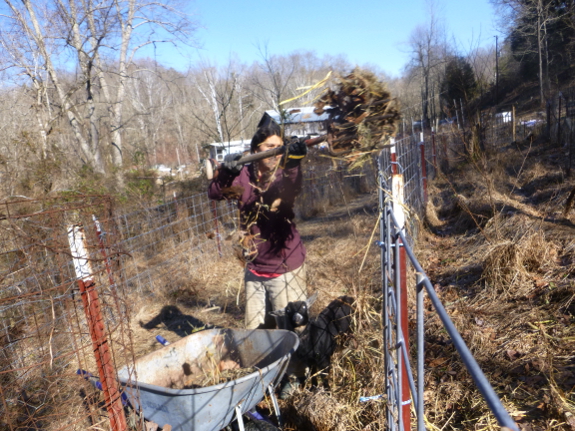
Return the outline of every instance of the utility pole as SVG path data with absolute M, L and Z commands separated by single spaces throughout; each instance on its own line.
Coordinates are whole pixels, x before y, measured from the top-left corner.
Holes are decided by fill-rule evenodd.
M 496 42 L 495 58 L 496 66 L 496 71 L 495 76 L 496 80 L 495 97 L 495 104 L 497 107 L 498 101 L 498 83 L 499 79 L 498 66 L 498 59 L 499 55 L 498 50 L 498 37 L 497 35 L 495 36 Z

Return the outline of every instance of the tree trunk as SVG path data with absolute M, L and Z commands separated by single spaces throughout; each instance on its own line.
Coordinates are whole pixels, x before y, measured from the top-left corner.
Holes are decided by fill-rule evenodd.
M 538 47 L 539 69 L 539 75 L 540 97 L 540 101 L 542 107 L 544 103 L 543 75 L 543 71 L 542 48 L 541 25 L 541 13 L 539 5 L 538 3 L 537 28 L 537 43 Z
M 73 110 L 68 94 L 60 84 L 56 70 L 52 63 L 50 55 L 47 50 L 44 37 L 34 10 L 30 0 L 21 0 L 29 16 L 33 26 L 33 30 L 29 28 L 30 35 L 36 43 L 45 62 L 47 72 L 55 88 L 73 131 L 75 138 L 78 143 L 79 147 L 85 158 L 84 162 L 92 166 L 97 173 L 104 173 L 104 166 L 99 152 L 99 148 L 92 149 L 85 139 L 82 132 L 82 128 Z M 16 15 L 19 16 L 18 12 L 9 1 L 8 4 Z M 22 22 L 23 28 L 27 28 L 26 22 Z

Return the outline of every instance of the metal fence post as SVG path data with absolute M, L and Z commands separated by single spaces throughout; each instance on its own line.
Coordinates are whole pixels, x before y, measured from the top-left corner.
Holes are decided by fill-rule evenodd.
M 512 141 L 515 142 L 516 142 L 516 118 L 515 105 L 512 105 Z
M 420 134 L 420 143 L 419 143 L 421 158 L 420 156 L 421 168 L 422 181 L 423 203 L 424 209 L 428 199 L 427 180 L 427 171 L 426 166 L 425 149 L 424 134 L 422 131 Z
M 418 396 L 416 409 L 417 413 L 417 431 L 425 431 L 424 414 L 424 345 L 425 347 L 424 338 L 424 275 L 421 273 L 417 273 L 417 302 L 416 306 L 417 312 L 417 392 Z
M 175 216 L 176 220 L 179 219 L 179 208 L 177 196 L 177 194 L 174 190 L 173 195 L 173 201 L 175 209 Z
M 460 119 L 459 112 L 457 108 L 457 103 L 455 99 L 453 99 L 455 112 L 456 114 L 457 123 L 458 129 L 459 131 L 462 128 L 460 124 Z
M 386 374 L 385 385 L 385 393 L 387 397 L 386 419 L 390 430 L 394 430 L 393 421 L 393 413 L 390 407 L 393 399 L 389 371 L 391 364 L 389 360 L 389 340 L 391 340 L 391 333 L 392 329 L 390 324 L 388 311 L 390 306 L 389 289 L 389 282 L 392 271 L 391 265 L 390 228 L 388 210 L 389 204 L 386 200 L 386 195 L 384 191 L 386 187 L 382 169 L 383 163 L 381 153 L 378 160 L 378 168 L 379 188 L 378 192 L 380 215 L 380 232 L 382 291 L 383 305 L 382 310 L 384 362 L 384 369 Z M 393 143 L 395 139 L 391 138 Z
M 396 312 L 396 323 L 400 327 L 403 334 L 404 341 L 407 352 L 409 352 L 409 334 L 407 304 L 406 255 L 404 246 L 400 237 L 399 232 L 404 230 L 405 222 L 405 216 L 403 211 L 404 201 L 404 185 L 403 176 L 399 171 L 396 152 L 395 139 L 390 149 L 391 155 L 392 179 L 392 209 L 397 221 L 398 229 L 394 236 L 395 241 L 394 266 L 394 277 L 396 292 L 396 299 L 399 303 Z M 411 400 L 407 369 L 408 366 L 403 359 L 400 346 L 396 346 L 397 351 L 398 377 L 399 382 L 398 393 L 401 406 L 401 411 L 399 415 L 399 429 L 403 430 L 410 427 L 410 408 Z
M 405 217 L 403 209 L 404 203 L 404 182 L 402 174 L 393 174 L 392 179 L 393 212 L 398 223 L 397 231 L 395 232 L 394 275 L 396 294 L 398 305 L 396 312 L 396 323 L 401 329 L 403 335 L 403 339 L 407 352 L 409 352 L 409 336 L 408 313 L 407 298 L 408 300 L 406 273 L 406 257 L 404 245 L 398 233 L 404 230 L 405 222 Z M 398 393 L 401 405 L 400 422 L 400 430 L 409 429 L 410 419 L 410 406 L 411 402 L 410 391 L 407 368 L 409 365 L 403 359 L 401 351 L 401 347 L 398 342 L 397 351 L 398 377 L 399 383 Z
M 112 431 L 126 431 L 127 425 L 114 368 L 105 331 L 105 327 L 98 295 L 95 283 L 92 279 L 92 271 L 90 265 L 89 256 L 85 244 L 85 238 L 83 228 L 76 225 L 68 227 L 68 238 L 78 283 L 92 341 L 93 348 L 111 427 Z

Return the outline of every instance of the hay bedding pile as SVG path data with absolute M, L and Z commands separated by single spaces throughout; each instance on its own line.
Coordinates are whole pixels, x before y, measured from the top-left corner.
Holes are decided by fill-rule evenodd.
M 212 366 L 203 368 L 201 373 L 193 374 L 188 376 L 182 381 L 176 382 L 171 385 L 171 388 L 176 389 L 192 389 L 208 387 L 235 380 L 253 373 L 258 370 L 254 367 L 247 367 L 243 368 L 239 366 L 239 364 L 231 360 L 222 360 L 221 362 Z
M 335 137 L 329 143 L 331 155 L 345 158 L 349 162 L 354 161 L 363 154 L 372 152 L 381 148 L 385 137 L 395 135 L 400 115 L 396 102 L 392 98 L 385 85 L 371 72 L 357 68 L 347 76 L 340 76 L 335 89 L 329 89 L 316 103 L 314 112 L 319 115 L 327 111 L 329 115 L 328 126 L 328 135 Z

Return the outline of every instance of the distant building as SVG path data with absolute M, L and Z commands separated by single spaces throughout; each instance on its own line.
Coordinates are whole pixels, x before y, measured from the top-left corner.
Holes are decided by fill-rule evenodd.
M 221 162 L 227 154 L 231 154 L 242 153 L 250 151 L 250 140 L 245 140 L 241 139 L 243 140 L 232 141 L 221 143 L 213 143 L 209 144 L 209 158 L 214 159 Z
M 507 123 L 512 121 L 513 120 L 512 116 L 512 112 L 508 111 L 508 112 L 495 113 L 496 121 L 499 123 Z
M 286 137 L 295 136 L 301 137 L 308 136 L 318 136 L 326 133 L 325 125 L 329 115 L 326 111 L 321 115 L 314 114 L 314 107 L 289 108 L 286 113 L 287 115 L 283 123 L 285 128 L 284 134 Z M 279 113 L 274 110 L 269 110 L 264 113 L 259 125 L 269 121 L 269 118 L 273 119 L 276 123 L 281 124 L 281 118 Z
M 325 123 L 328 118 L 328 113 L 324 112 L 321 116 L 313 113 L 314 107 L 303 107 L 301 108 L 292 108 L 287 111 L 287 116 L 283 123 L 285 128 L 284 135 L 288 138 L 292 136 L 304 137 L 309 136 L 315 137 L 326 133 Z M 208 145 L 209 149 L 209 158 L 214 159 L 221 162 L 227 154 L 232 154 L 250 152 L 250 140 L 240 140 L 221 143 L 215 142 Z M 276 123 L 281 124 L 280 114 L 274 110 L 267 110 L 263 115 L 257 127 L 268 122 L 273 119 Z

